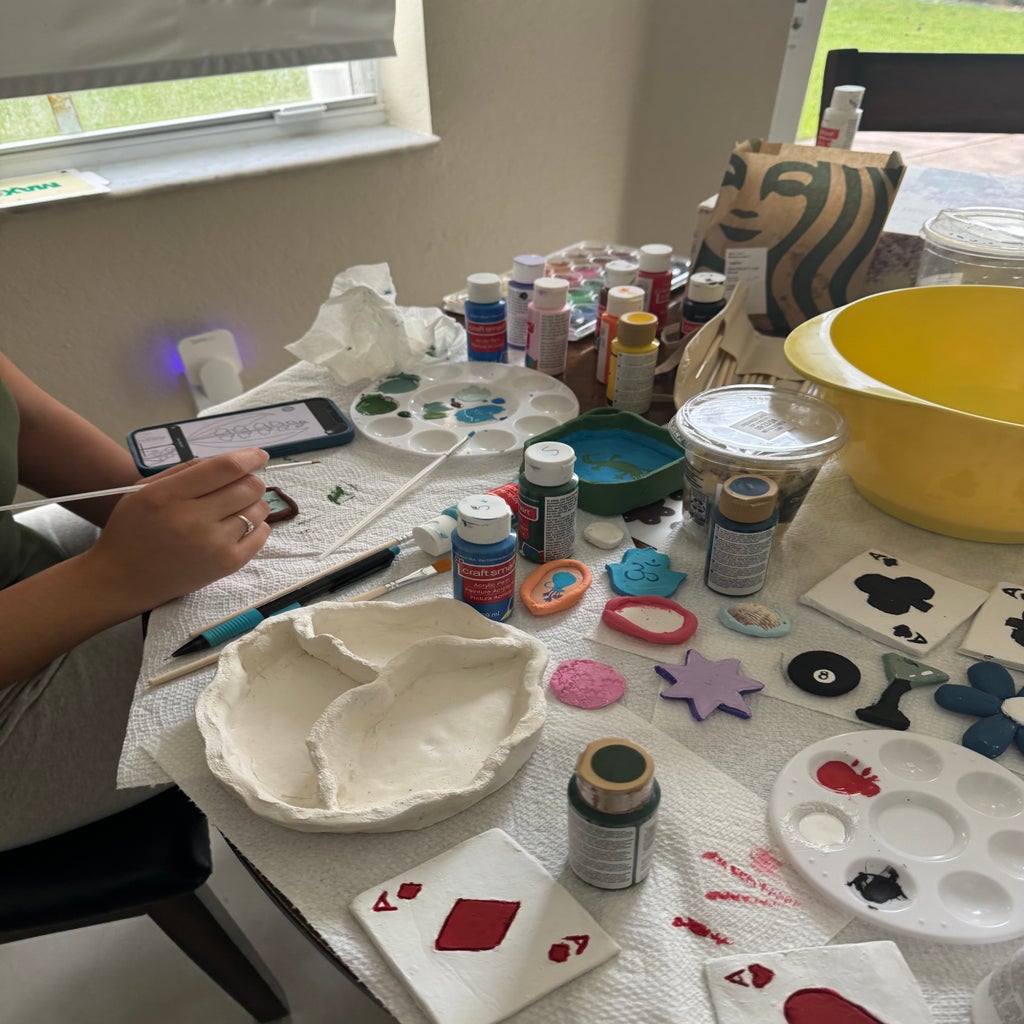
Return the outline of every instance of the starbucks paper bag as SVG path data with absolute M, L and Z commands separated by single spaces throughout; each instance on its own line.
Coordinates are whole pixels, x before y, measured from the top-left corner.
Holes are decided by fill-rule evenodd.
M 725 272 L 730 289 L 740 280 L 747 282 L 747 311 L 756 329 L 784 336 L 805 320 L 863 296 L 868 267 L 906 167 L 898 153 L 881 154 L 750 140 L 735 146 L 692 270 Z

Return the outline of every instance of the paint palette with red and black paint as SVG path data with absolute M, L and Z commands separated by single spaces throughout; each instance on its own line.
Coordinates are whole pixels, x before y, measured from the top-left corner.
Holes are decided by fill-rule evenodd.
M 921 734 L 863 731 L 820 740 L 794 757 L 780 774 L 769 801 L 769 823 L 788 860 L 814 888 L 880 929 L 952 943 L 1008 941 L 1024 935 L 1024 780 L 970 749 Z

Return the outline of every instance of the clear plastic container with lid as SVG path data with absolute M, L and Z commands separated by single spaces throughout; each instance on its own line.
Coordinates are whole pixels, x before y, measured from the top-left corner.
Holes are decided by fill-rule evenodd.
M 924 243 L 916 282 L 917 286 L 952 284 L 981 284 L 1024 287 L 1024 210 L 990 207 L 969 207 L 942 210 L 923 224 L 921 233 Z
M 688 525 L 706 533 L 722 484 L 736 474 L 753 474 L 773 480 L 778 488 L 779 529 L 784 528 L 794 517 L 822 466 L 846 442 L 848 427 L 842 414 L 818 398 L 765 385 L 733 385 L 702 392 L 687 400 L 668 426 L 671 436 L 685 451 L 683 490 Z

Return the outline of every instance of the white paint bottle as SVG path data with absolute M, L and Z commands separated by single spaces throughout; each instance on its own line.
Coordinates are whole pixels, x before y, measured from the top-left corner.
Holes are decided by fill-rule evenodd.
M 860 106 L 865 90 L 863 86 L 849 85 L 842 85 L 834 88 L 833 95 L 829 105 L 823 113 L 815 144 L 819 147 L 851 149 L 863 112 Z
M 507 285 L 508 346 L 522 350 L 526 344 L 528 321 L 528 307 L 533 295 L 535 281 L 543 276 L 546 264 L 545 257 L 537 254 L 528 254 L 515 257 L 513 264 L 513 274 Z
M 565 279 L 554 277 L 535 280 L 533 298 L 529 305 L 525 366 L 553 375 L 563 374 L 566 368 L 571 309 L 568 303 L 569 283 Z

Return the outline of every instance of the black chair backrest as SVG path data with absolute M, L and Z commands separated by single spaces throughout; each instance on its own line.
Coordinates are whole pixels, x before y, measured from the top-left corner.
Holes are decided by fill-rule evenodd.
M 855 49 L 830 50 L 826 59 L 820 108 L 823 113 L 836 85 L 857 85 L 865 87 L 860 130 L 875 131 L 985 133 L 1024 133 L 1024 53 L 1008 54 L 863 52 Z

